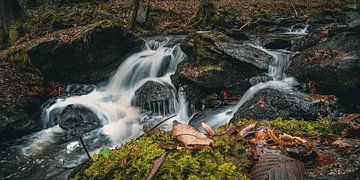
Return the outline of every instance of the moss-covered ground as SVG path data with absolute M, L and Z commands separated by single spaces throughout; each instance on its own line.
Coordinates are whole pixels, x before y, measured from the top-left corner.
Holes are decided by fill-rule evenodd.
M 170 150 L 162 149 L 162 147 L 171 146 L 181 146 L 171 132 L 165 132 L 158 130 L 146 134 L 138 139 L 130 141 L 123 146 L 111 150 L 106 148 L 102 150 L 97 154 L 93 154 L 93 162 L 76 170 L 71 177 L 71 179 L 102 179 L 106 178 L 115 179 L 145 179 L 151 170 L 154 162 L 158 158 L 167 151 L 170 152 L 155 177 L 157 179 L 249 179 L 249 172 L 253 162 L 249 146 L 244 138 L 239 138 L 239 135 L 235 133 L 227 134 L 226 131 L 232 128 L 238 128 L 239 130 L 254 121 L 250 120 L 240 120 L 236 123 L 227 125 L 220 128 L 215 136 L 213 145 L 204 147 L 200 150 L 178 150 L 174 149 Z M 258 121 L 256 128 L 263 126 L 269 126 L 278 133 L 286 133 L 302 137 L 306 136 L 316 136 L 333 133 L 333 127 L 331 121 L 327 118 L 319 118 L 317 121 L 293 120 L 287 120 L 277 119 L 273 121 Z

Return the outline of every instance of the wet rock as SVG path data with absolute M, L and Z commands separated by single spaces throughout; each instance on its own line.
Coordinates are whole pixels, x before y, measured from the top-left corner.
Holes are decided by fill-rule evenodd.
M 175 108 L 173 103 L 171 102 L 176 101 L 175 89 L 169 85 L 168 84 L 151 81 L 148 81 L 138 89 L 135 93 L 135 97 L 132 101 L 134 105 L 155 113 L 163 114 L 167 114 L 171 112 L 175 112 Z
M 48 83 L 42 82 L 40 74 L 30 67 L 26 67 L 10 61 L 4 61 L 0 60 L 0 143 L 10 140 L 15 139 L 39 130 L 43 128 L 43 124 L 40 117 L 41 111 L 41 105 L 48 99 L 59 94 L 64 88 L 61 84 L 53 83 Z
M 85 95 L 90 93 L 96 89 L 96 86 L 94 85 L 75 84 L 72 84 L 67 86 L 64 92 L 65 95 L 72 96 L 78 96 Z
M 140 48 L 144 45 L 144 41 L 122 27 L 110 21 L 102 21 L 97 23 L 91 24 L 81 29 L 76 36 L 71 37 L 65 33 L 59 33 L 59 37 L 39 40 L 27 50 L 30 63 L 40 70 L 45 79 L 50 80 L 54 80 L 63 82 L 82 83 L 88 83 L 97 82 L 106 78 L 110 72 L 114 71 L 117 67 L 128 54 Z
M 273 58 L 272 56 L 259 49 L 248 44 L 235 41 L 230 41 L 228 42 L 216 42 L 216 46 L 222 51 L 226 54 L 239 61 L 247 63 L 252 64 L 261 69 L 267 69 Z
M 84 133 L 89 132 L 93 130 L 102 126 L 102 122 L 101 121 L 96 114 L 89 109 L 85 107 L 72 105 L 69 105 L 64 109 L 62 113 L 58 118 L 59 125 L 61 128 L 66 130 L 75 136 L 79 136 L 83 134 Z
M 186 85 L 190 89 L 199 89 L 194 91 L 195 92 L 201 92 L 203 97 L 224 89 L 230 93 L 235 92 L 240 94 L 244 92 L 250 87 L 249 78 L 257 75 L 263 72 L 266 72 L 267 66 L 272 57 L 258 49 L 250 46 L 242 42 L 237 41 L 221 33 L 204 33 L 200 34 L 190 34 L 181 45 L 182 49 L 187 56 L 187 59 L 179 63 L 173 79 L 178 79 L 174 82 L 176 86 L 182 86 Z M 186 96 L 198 97 L 198 94 L 192 96 L 193 92 L 188 92 L 185 90 Z M 199 98 L 191 99 L 188 100 L 194 100 Z
M 43 122 L 41 121 L 40 114 L 41 112 L 40 107 L 43 101 L 45 100 L 44 97 L 23 97 L 14 104 L 4 110 L 0 110 L 0 144 L 5 141 L 12 140 L 42 129 L 43 127 Z
M 292 58 L 292 63 L 288 70 L 288 74 L 297 78 L 301 83 L 310 84 L 315 88 L 317 93 L 324 94 L 334 94 L 340 98 L 341 102 L 359 104 L 360 100 L 360 96 L 358 92 L 360 92 L 360 37 L 358 33 L 348 31 L 332 35 L 332 34 L 326 36 L 317 44 L 306 49 Z
M 251 84 L 253 86 L 260 83 L 265 82 L 272 80 L 273 80 L 273 78 L 267 75 L 263 75 L 259 76 L 256 76 L 249 79 L 249 81 Z
M 268 39 L 268 42 L 265 43 L 264 47 L 270 49 L 289 49 L 292 45 L 292 44 L 291 40 L 285 39 L 273 38 L 275 39 Z
M 272 120 L 278 118 L 290 119 L 290 118 L 310 120 L 315 120 L 319 114 L 325 116 L 333 116 L 337 114 L 337 101 L 336 97 L 332 96 L 323 96 L 315 95 L 311 96 L 304 94 L 293 92 L 270 89 L 266 88 L 261 90 L 254 95 L 254 97 L 249 100 L 242 105 L 234 115 L 232 121 L 236 121 L 241 118 L 258 120 L 265 119 Z

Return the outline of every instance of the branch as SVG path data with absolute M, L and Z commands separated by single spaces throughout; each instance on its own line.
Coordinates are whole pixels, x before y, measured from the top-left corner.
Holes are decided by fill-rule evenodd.
M 241 30 L 246 26 L 250 24 L 256 23 L 260 20 L 262 19 L 260 18 L 259 18 L 255 21 L 250 21 L 246 23 L 238 29 Z

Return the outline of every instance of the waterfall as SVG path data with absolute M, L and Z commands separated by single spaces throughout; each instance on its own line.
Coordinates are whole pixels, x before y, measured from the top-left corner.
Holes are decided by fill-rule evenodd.
M 113 77 L 109 79 L 108 83 L 101 87 L 98 87 L 89 94 L 58 99 L 55 103 L 43 110 L 44 124 L 52 124 L 55 118 L 61 114 L 65 107 L 69 105 L 78 105 L 86 107 L 93 111 L 97 115 L 104 125 L 101 129 L 103 134 L 107 135 L 112 141 L 114 145 L 121 143 L 130 138 L 138 134 L 142 131 L 142 125 L 140 121 L 141 111 L 137 108 L 132 106 L 131 102 L 135 95 L 135 91 L 148 81 L 153 81 L 170 86 L 174 95 L 178 98 L 171 98 L 168 103 L 162 102 L 154 102 L 150 105 L 153 109 L 153 113 L 159 116 L 167 115 L 166 111 L 179 114 L 176 118 L 187 119 L 187 115 L 186 104 L 183 95 L 178 96 L 172 83 L 169 76 L 175 72 L 177 64 L 183 60 L 186 56 L 181 50 L 179 46 L 165 47 L 170 40 L 169 38 L 162 42 L 154 40 L 148 41 L 146 46 L 143 50 L 128 57 L 119 67 Z M 164 104 L 168 105 L 165 109 Z M 161 108 L 162 103 L 163 107 Z
M 259 49 L 265 52 L 273 57 L 273 60 L 269 66 L 267 75 L 273 78 L 272 79 L 272 80 L 266 82 L 262 82 L 255 85 L 248 89 L 243 95 L 240 100 L 234 108 L 232 115 L 233 116 L 238 109 L 247 101 L 251 99 L 256 93 L 262 89 L 267 88 L 286 90 L 292 90 L 292 89 L 297 83 L 295 79 L 295 78 L 286 76 L 286 71 L 290 65 L 290 54 L 291 52 L 283 50 L 270 51 L 260 46 L 257 46 L 250 44 L 249 45 Z

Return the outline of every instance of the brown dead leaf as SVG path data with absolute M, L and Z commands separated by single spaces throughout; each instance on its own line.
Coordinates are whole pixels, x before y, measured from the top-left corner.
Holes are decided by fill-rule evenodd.
M 342 137 L 352 138 L 353 137 L 360 137 L 360 124 L 356 125 L 351 125 L 350 127 L 344 128 L 341 132 Z
M 359 114 L 348 114 L 340 118 L 337 122 L 339 124 L 346 124 L 350 122 L 359 117 Z
M 212 140 L 198 130 L 188 125 L 179 123 L 180 124 L 174 124 L 173 129 L 173 134 L 176 136 L 177 140 L 186 146 L 191 145 L 209 145 L 213 143 L 213 140 Z
M 127 165 L 128 157 L 128 156 L 123 157 L 125 158 L 120 159 L 119 164 L 121 168 L 123 168 Z
M 269 179 L 273 180 L 278 179 L 296 179 L 301 180 L 305 179 L 305 169 L 303 163 L 299 161 L 289 157 L 281 155 L 273 154 L 265 154 L 260 157 L 258 162 L 255 165 L 251 173 L 251 179 L 258 180 Z
M 339 139 L 335 141 L 334 140 L 333 145 L 337 145 L 338 147 L 343 148 L 351 146 L 351 145 L 347 143 L 347 142 L 342 139 Z
M 165 153 L 161 155 L 158 159 L 154 161 L 154 164 L 150 172 L 146 178 L 146 180 L 150 180 L 154 178 L 157 172 L 160 168 L 163 163 L 166 160 L 168 153 L 169 152 L 165 152 Z
M 215 135 L 215 131 L 207 124 L 206 123 L 202 123 L 201 122 L 202 126 L 208 135 L 213 136 Z
M 246 134 L 256 126 L 257 122 L 253 122 L 255 123 L 252 123 L 247 126 L 240 131 L 240 136 L 242 136 L 242 137 Z
M 284 144 L 279 137 L 277 137 L 273 131 L 269 128 L 267 128 L 266 131 L 268 135 L 270 138 L 271 139 L 280 145 Z
M 318 167 L 325 166 L 327 165 L 336 163 L 336 159 L 333 157 L 321 155 L 319 156 L 317 156 L 315 162 L 314 167 Z

